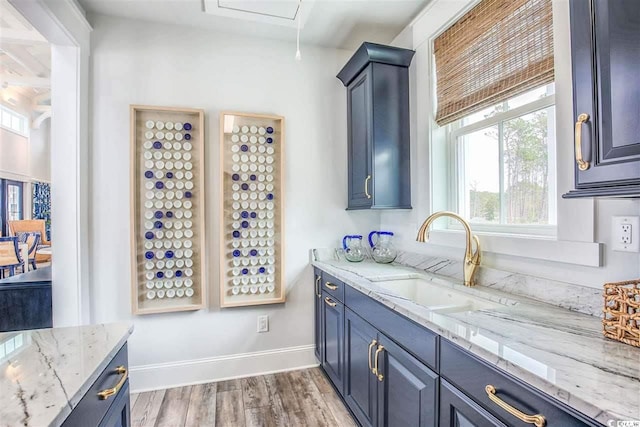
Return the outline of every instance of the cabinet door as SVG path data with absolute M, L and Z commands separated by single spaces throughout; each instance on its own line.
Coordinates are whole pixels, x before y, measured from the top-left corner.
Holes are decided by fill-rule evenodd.
M 438 425 L 437 411 L 438 375 L 382 334 L 380 342 L 385 350 L 377 352 L 379 372 L 383 377 L 379 378 L 378 390 L 378 424 L 385 426 L 413 426 L 434 427 Z
M 130 427 L 130 401 L 129 384 L 128 379 L 124 385 L 118 393 L 115 400 L 103 419 L 98 427 Z
M 590 163 L 588 169 L 583 171 L 576 167 L 576 188 L 583 188 L 640 184 L 640 121 L 637 116 L 640 109 L 640 84 L 637 75 L 640 65 L 640 11 L 637 0 L 590 0 L 571 0 L 571 31 L 574 93 L 574 122 L 583 113 L 588 114 L 588 120 L 580 126 L 583 158 Z
M 474 402 L 453 386 L 441 379 L 440 390 L 440 427 L 507 427 L 496 419 Z
M 347 87 L 348 124 L 348 209 L 360 209 L 372 206 L 373 183 L 371 175 L 372 165 L 372 137 L 371 126 L 372 122 L 371 73 L 371 64 Z
M 375 426 L 377 422 L 377 378 L 369 368 L 373 354 L 377 347 L 378 331 L 357 315 L 347 308 L 345 312 L 345 372 L 344 397 L 347 404 L 362 426 Z
M 322 321 L 323 303 L 321 291 L 321 284 L 322 276 L 320 271 L 316 269 L 314 276 L 314 313 L 315 317 L 314 326 L 314 332 L 315 354 L 318 361 L 322 364 L 322 344 L 323 340 L 322 333 L 323 329 L 322 328 L 323 323 Z
M 322 292 L 323 307 L 322 314 L 323 335 L 322 364 L 325 371 L 340 393 L 342 394 L 343 390 L 343 368 L 344 358 L 343 348 L 344 344 L 343 340 L 344 326 L 344 308 L 343 304 L 333 299 L 326 292 Z

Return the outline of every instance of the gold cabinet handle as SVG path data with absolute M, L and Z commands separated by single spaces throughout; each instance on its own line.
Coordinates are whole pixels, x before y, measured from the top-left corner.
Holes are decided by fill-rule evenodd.
M 332 301 L 329 297 L 325 297 L 325 303 L 330 306 L 333 307 L 334 307 L 338 304 L 336 302 Z
M 546 423 L 546 420 L 544 416 L 539 414 L 533 415 L 527 415 L 505 402 L 496 395 L 497 392 L 495 387 L 492 385 L 486 385 L 485 390 L 489 399 L 501 408 L 507 412 L 520 420 L 525 423 L 533 424 L 537 427 L 544 427 Z
M 321 276 L 317 276 L 315 283 L 315 292 L 317 297 L 319 298 L 321 297 L 320 288 L 320 284 Z
M 98 394 L 100 400 L 105 400 L 112 396 L 116 395 L 126 381 L 128 377 L 128 371 L 124 366 L 120 365 L 115 368 L 115 373 L 121 375 L 120 379 L 114 387 L 102 390 Z
M 578 116 L 575 126 L 575 155 L 576 161 L 578 165 L 579 170 L 583 171 L 588 169 L 590 165 L 589 162 L 584 160 L 582 154 L 582 139 L 581 135 L 582 125 L 588 121 L 590 117 L 587 113 L 583 113 Z
M 384 346 L 380 345 L 376 351 L 375 354 L 374 372 L 377 376 L 378 381 L 382 382 L 384 378 L 383 374 L 379 373 L 378 366 L 379 354 L 384 350 Z
M 372 359 L 371 361 L 372 355 L 372 348 L 377 344 L 377 340 L 373 339 L 368 348 L 368 367 L 372 374 L 377 375 L 377 373 L 372 367 Z
M 338 289 L 338 286 L 333 284 L 329 282 L 326 282 L 324 286 L 330 290 L 334 291 Z
M 364 188 L 365 194 L 367 198 L 367 199 L 371 199 L 371 196 L 369 192 L 368 191 L 368 184 L 371 178 L 371 175 L 368 175 L 365 180 L 364 183 Z

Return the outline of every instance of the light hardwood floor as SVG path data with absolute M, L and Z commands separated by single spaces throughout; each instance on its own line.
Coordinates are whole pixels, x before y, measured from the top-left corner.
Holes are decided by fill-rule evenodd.
M 131 411 L 132 427 L 209 427 L 300 426 L 355 427 L 356 423 L 324 375 L 319 368 L 303 370 L 225 381 L 221 382 L 175 388 L 131 395 Z

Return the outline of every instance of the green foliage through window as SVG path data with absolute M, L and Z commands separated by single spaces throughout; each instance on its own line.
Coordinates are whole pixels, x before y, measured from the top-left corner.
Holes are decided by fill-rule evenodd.
M 508 102 L 483 111 L 462 121 L 462 126 L 455 131 L 459 156 L 457 180 L 460 191 L 458 198 L 458 211 L 475 223 L 519 225 L 549 225 L 555 222 L 555 155 L 555 106 L 538 102 L 543 108 L 527 112 L 527 104 L 518 99 L 518 110 L 511 112 Z M 544 91 L 532 100 L 549 100 L 549 94 Z M 467 125 L 470 130 L 465 131 Z

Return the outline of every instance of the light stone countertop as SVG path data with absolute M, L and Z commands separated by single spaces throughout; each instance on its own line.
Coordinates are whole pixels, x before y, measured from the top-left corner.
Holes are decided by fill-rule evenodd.
M 0 427 L 30 426 L 39 427 L 61 425 L 108 364 L 125 343 L 133 330 L 131 325 L 120 323 L 33 330 L 0 333 Z
M 603 338 L 600 318 L 554 306 L 521 296 L 482 286 L 465 288 L 461 281 L 440 276 L 404 265 L 383 265 L 368 261 L 351 263 L 324 257 L 322 261 L 312 260 L 312 264 L 401 314 L 459 345 L 490 363 L 519 378 L 582 413 L 606 425 L 611 420 L 640 420 L 640 349 Z M 450 313 L 437 313 L 377 285 L 376 281 L 400 279 L 404 278 L 423 278 L 437 285 L 452 288 L 503 304 L 499 308 L 482 310 Z

